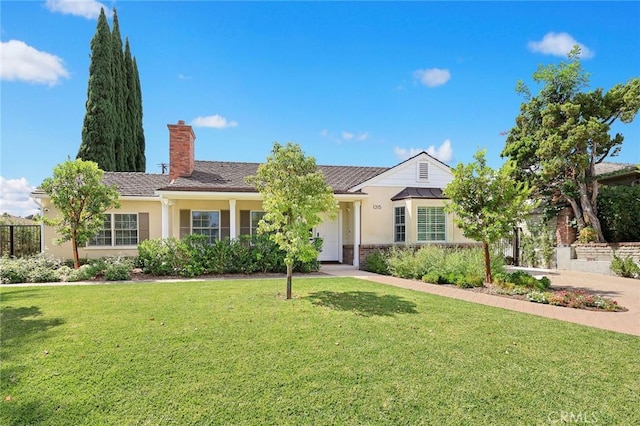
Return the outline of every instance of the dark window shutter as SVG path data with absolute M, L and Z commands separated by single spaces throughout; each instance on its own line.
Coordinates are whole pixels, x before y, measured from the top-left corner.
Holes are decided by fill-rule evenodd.
M 230 237 L 230 211 L 228 210 L 221 210 L 220 215 L 221 213 L 220 220 L 220 239 L 222 240 L 226 239 Z
M 149 213 L 138 213 L 138 224 L 139 234 L 138 243 L 149 239 Z
M 191 233 L 191 210 L 180 210 L 180 232 L 179 236 L 180 240 Z
M 240 213 L 240 235 L 249 235 L 251 232 L 250 215 L 250 211 L 248 210 L 241 210 Z

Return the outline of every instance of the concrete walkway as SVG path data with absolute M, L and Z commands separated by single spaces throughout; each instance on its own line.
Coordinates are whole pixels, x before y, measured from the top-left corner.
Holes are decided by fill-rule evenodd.
M 622 306 L 627 308 L 628 312 L 601 312 L 547 305 L 470 291 L 447 286 L 441 286 L 423 283 L 419 281 L 404 279 L 376 274 L 358 270 L 349 265 L 323 265 L 320 271 L 330 276 L 353 277 L 383 284 L 415 290 L 457 299 L 561 320 L 632 335 L 640 336 L 640 281 L 636 280 L 605 275 L 570 271 L 546 271 L 542 273 L 531 272 L 535 275 L 545 275 L 550 278 L 554 287 L 563 287 L 581 289 L 614 299 Z

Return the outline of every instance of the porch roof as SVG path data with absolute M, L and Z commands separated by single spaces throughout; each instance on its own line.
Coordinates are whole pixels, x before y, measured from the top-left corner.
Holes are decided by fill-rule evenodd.
M 393 197 L 390 200 L 395 201 L 406 199 L 447 199 L 440 188 L 432 188 L 410 187 L 406 187 L 401 191 Z

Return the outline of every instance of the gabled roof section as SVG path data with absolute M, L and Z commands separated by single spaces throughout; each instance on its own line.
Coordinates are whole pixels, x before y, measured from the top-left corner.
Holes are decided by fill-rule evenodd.
M 442 189 L 438 188 L 407 187 L 390 199 L 393 201 L 408 199 L 448 199 L 443 193 Z
M 195 161 L 195 169 L 191 176 L 178 178 L 173 182 L 165 181 L 163 185 L 156 189 L 163 191 L 189 191 L 212 192 L 255 192 L 255 188 L 244 181 L 246 177 L 256 174 L 260 163 L 208 161 Z M 318 165 L 319 169 L 324 175 L 328 185 L 333 188 L 335 193 L 347 193 L 350 188 L 387 170 L 389 168 L 379 167 L 347 166 L 334 166 Z
M 387 169 L 381 173 L 370 178 L 350 188 L 350 192 L 356 192 L 367 186 L 375 186 L 387 178 L 416 163 L 425 161 L 434 166 L 453 180 L 453 177 L 451 167 L 443 162 L 434 157 L 425 151 L 423 151 L 392 167 Z

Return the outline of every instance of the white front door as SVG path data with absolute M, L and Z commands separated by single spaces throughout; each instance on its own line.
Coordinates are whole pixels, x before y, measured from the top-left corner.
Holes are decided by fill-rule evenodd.
M 320 261 L 340 261 L 339 221 L 337 216 L 334 220 L 329 220 L 326 215 L 322 215 L 323 219 L 323 222 L 313 229 L 313 236 L 322 238 L 323 241 L 322 250 L 319 254 L 318 259 Z

